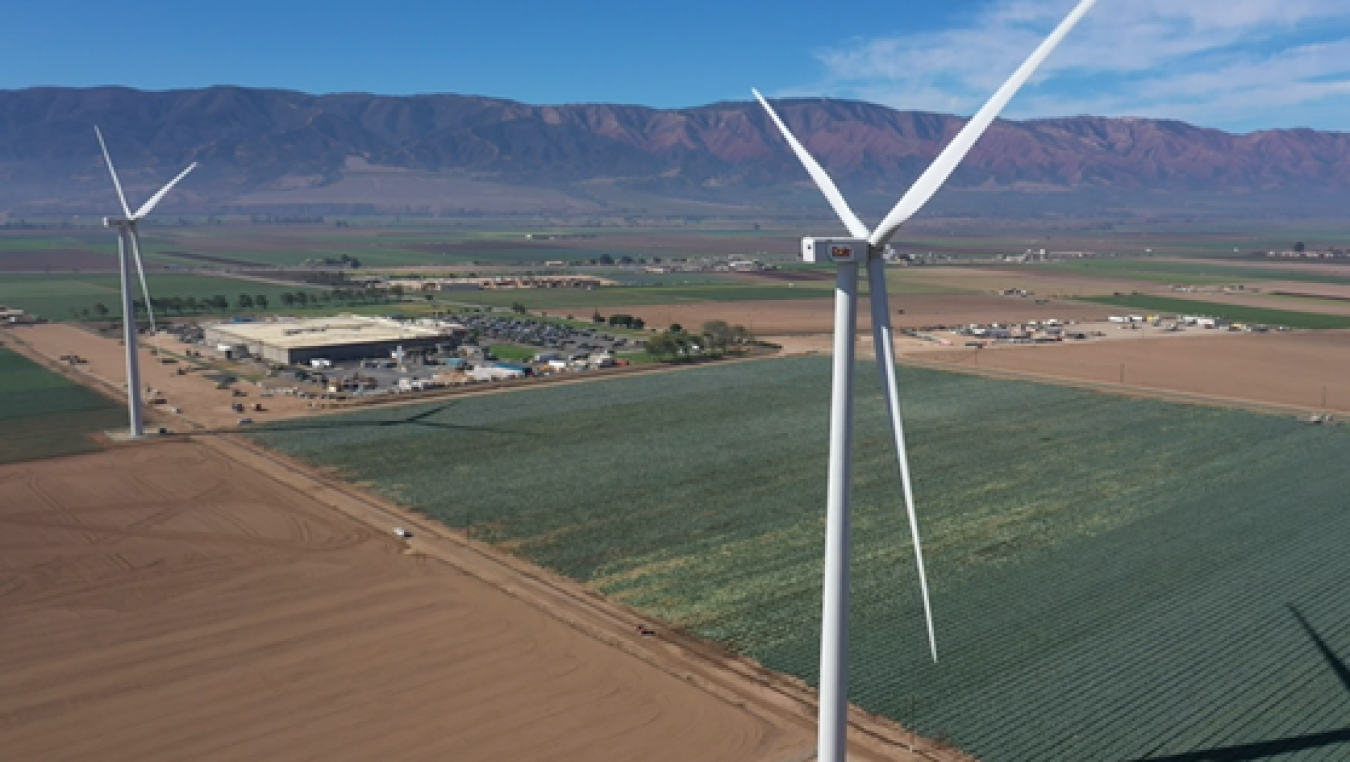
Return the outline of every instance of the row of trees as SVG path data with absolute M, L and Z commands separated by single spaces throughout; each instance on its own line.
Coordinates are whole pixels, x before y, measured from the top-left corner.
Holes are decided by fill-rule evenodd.
M 266 294 L 253 295 L 241 293 L 233 300 L 224 295 L 178 297 L 180 296 L 151 297 L 150 304 L 156 315 L 181 315 L 260 310 L 267 310 L 273 302 Z M 374 288 L 284 292 L 277 297 L 284 308 L 292 308 L 385 303 L 402 298 L 402 287 L 395 287 L 388 289 Z M 97 303 L 90 308 L 72 309 L 72 315 L 81 319 L 105 319 L 111 312 L 105 304 Z M 144 299 L 134 299 L 133 304 L 137 315 L 146 313 Z
M 715 320 L 704 323 L 701 333 L 695 334 L 686 332 L 679 324 L 672 325 L 668 331 L 654 336 L 646 341 L 646 352 L 658 360 L 667 361 L 687 359 L 700 356 L 721 356 L 732 350 L 741 350 L 754 339 L 748 329 L 739 325 L 730 325 L 724 321 Z
M 597 311 L 592 316 L 592 322 L 599 324 L 606 324 L 612 327 L 622 327 L 637 330 L 641 330 L 645 328 L 645 322 L 643 319 L 629 315 L 621 314 L 610 315 L 607 319 Z

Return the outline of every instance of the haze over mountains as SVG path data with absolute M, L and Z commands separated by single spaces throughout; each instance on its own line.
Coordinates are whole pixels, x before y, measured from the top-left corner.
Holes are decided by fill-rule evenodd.
M 102 126 L 130 196 L 137 197 L 193 160 L 202 166 L 163 207 L 166 212 L 238 211 L 247 213 L 632 214 L 712 215 L 820 207 L 804 173 L 758 105 L 748 101 L 672 110 L 619 105 L 534 106 L 500 99 L 449 94 L 400 97 L 359 94 L 311 95 L 289 91 L 225 87 L 159 92 L 110 87 L 87 89 L 45 88 L 0 92 L 0 211 L 14 214 L 107 212 L 111 193 L 91 127 Z M 1169 205 L 1160 199 L 1277 199 L 1339 203 L 1350 198 L 1350 134 L 1298 129 L 1235 135 L 1172 121 L 1084 117 L 997 123 L 972 152 L 937 204 L 990 215 L 1024 206 L 1012 199 L 1039 198 L 1049 207 L 1073 208 L 1072 198 L 1110 198 L 1118 207 Z M 860 102 L 812 99 L 775 102 L 785 121 L 864 209 L 888 207 L 960 128 L 965 119 L 946 115 L 900 111 Z

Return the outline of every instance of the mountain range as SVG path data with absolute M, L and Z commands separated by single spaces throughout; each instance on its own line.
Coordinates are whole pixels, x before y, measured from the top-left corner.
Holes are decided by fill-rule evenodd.
M 115 87 L 0 90 L 0 211 L 12 214 L 107 212 L 112 196 L 92 127 L 101 126 L 130 196 L 141 197 L 192 160 L 201 166 L 164 205 L 165 211 L 483 214 L 725 213 L 822 207 L 804 173 L 758 104 L 748 101 L 669 110 L 602 104 L 540 106 L 493 98 L 448 94 L 397 97 L 365 94 L 312 95 L 293 91 L 223 87 L 157 92 Z M 1350 134 L 1288 128 L 1238 135 L 1164 119 L 1080 117 L 996 123 L 975 147 L 943 196 L 951 204 L 997 209 L 1017 198 L 1105 198 L 1168 206 L 1158 198 L 1350 199 Z M 787 99 L 774 102 L 784 120 L 864 209 L 889 205 L 965 123 L 959 117 L 832 99 Z

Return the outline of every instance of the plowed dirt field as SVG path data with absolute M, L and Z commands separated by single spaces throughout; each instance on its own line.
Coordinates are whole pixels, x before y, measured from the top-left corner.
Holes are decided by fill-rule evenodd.
M 784 726 L 706 691 L 440 560 L 416 552 L 417 546 L 363 524 L 226 455 L 220 442 L 163 442 L 0 468 L 0 758 L 16 760 L 755 760 L 804 759 L 812 744 L 808 725 Z

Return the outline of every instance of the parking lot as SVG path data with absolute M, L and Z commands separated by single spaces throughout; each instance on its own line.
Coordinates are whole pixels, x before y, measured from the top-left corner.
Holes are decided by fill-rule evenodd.
M 595 328 L 583 328 L 567 324 L 529 318 L 479 313 L 463 313 L 446 316 L 446 320 L 461 324 L 477 334 L 479 344 L 506 342 L 560 351 L 620 352 L 632 350 L 641 346 L 641 341 L 618 335 L 597 324 Z

